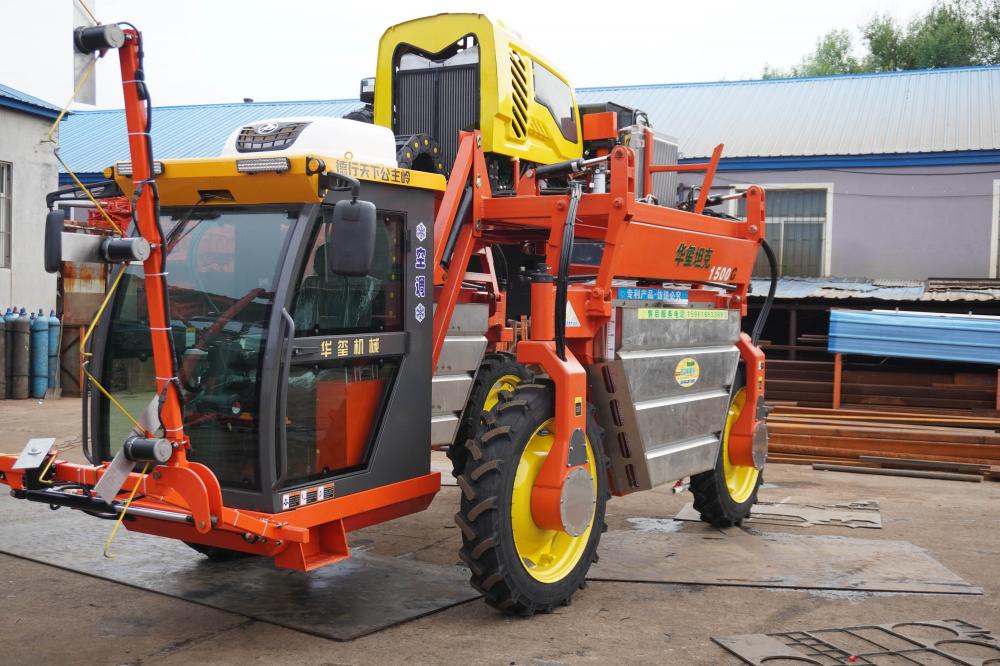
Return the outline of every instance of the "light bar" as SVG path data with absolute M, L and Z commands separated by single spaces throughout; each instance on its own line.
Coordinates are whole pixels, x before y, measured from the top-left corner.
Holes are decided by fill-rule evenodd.
M 266 157 L 268 158 L 242 159 L 236 161 L 237 171 L 241 173 L 276 172 L 282 172 L 290 170 L 290 162 L 288 158 L 282 157 Z
M 116 170 L 119 176 L 131 177 L 133 174 L 132 164 L 129 160 L 125 162 L 120 162 L 116 163 Z M 158 161 L 154 161 L 153 168 L 154 176 L 158 176 L 162 174 L 164 169 L 163 163 Z

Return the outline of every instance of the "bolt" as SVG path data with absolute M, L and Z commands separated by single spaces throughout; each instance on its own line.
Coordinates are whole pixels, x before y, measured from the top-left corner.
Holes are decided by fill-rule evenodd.
M 199 529 L 204 529 L 205 527 L 205 522 L 203 521 L 199 521 L 198 523 Z
M 624 204 L 624 203 L 621 197 L 616 197 L 613 202 L 613 206 L 618 209 L 622 208 Z
M 750 225 L 749 227 L 749 231 L 752 233 L 757 233 L 758 231 L 758 226 L 756 225 Z
M 477 135 L 476 138 L 476 143 L 477 147 L 480 147 L 482 144 L 482 137 L 481 135 Z
M 32 455 L 36 455 L 41 452 L 41 449 L 40 449 L 36 447 L 33 447 L 28 450 L 28 454 Z
M 475 230 L 478 232 L 480 232 L 482 227 L 481 222 L 482 221 L 476 221 L 475 226 Z
M 566 202 L 564 201 L 557 201 L 556 204 L 556 210 L 566 210 Z
M 161 473 L 157 470 L 153 472 L 153 477 L 154 479 L 158 480 L 162 477 Z
M 476 187 L 479 188 L 481 187 L 481 176 L 477 176 L 476 179 Z
M 740 295 L 735 295 L 734 298 L 734 302 L 738 302 L 737 303 L 741 302 L 742 299 Z

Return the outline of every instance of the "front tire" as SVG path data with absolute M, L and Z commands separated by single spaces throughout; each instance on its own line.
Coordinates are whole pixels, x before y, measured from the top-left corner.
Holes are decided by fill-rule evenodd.
M 479 431 L 484 425 L 483 417 L 497 404 L 502 393 L 512 393 L 519 383 L 532 381 L 533 374 L 527 367 L 517 362 L 515 355 L 505 352 L 497 352 L 486 355 L 478 369 L 452 445 L 448 447 L 447 454 L 453 465 L 453 476 L 458 476 L 464 467 L 468 454 L 466 448 L 468 440 L 475 438 Z
M 731 398 L 715 468 L 691 477 L 690 489 L 694 496 L 694 507 L 699 513 L 702 520 L 720 528 L 740 525 L 750 514 L 752 507 L 757 501 L 757 494 L 762 481 L 762 471 L 750 466 L 738 466 L 730 463 L 728 452 L 729 437 L 733 426 L 744 408 L 750 408 L 745 405 L 746 393 L 743 379 L 739 376 Z
M 512 394 L 501 394 L 498 405 L 489 415 L 488 426 L 467 445 L 468 457 L 457 482 L 462 491 L 460 511 L 456 515 L 456 522 L 462 531 L 463 541 L 460 557 L 471 570 L 471 585 L 484 594 L 487 604 L 508 613 L 527 616 L 569 604 L 573 593 L 584 586 L 586 574 L 594 561 L 601 534 L 606 530 L 605 511 L 608 497 L 607 464 L 603 446 L 603 432 L 596 422 L 592 408 L 588 409 L 586 432 L 588 463 L 594 486 L 594 511 L 589 527 L 576 538 L 565 532 L 540 529 L 532 519 L 530 505 L 531 488 L 553 442 L 555 390 L 551 383 L 521 383 Z

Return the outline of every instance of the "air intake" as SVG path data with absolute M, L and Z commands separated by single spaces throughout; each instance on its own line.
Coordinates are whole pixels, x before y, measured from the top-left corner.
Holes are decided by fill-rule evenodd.
M 280 150 L 288 147 L 293 144 L 309 122 L 267 122 L 256 125 L 244 126 L 240 131 L 236 141 L 236 150 L 241 153 Z
M 522 138 L 526 135 L 528 86 L 527 65 L 523 58 L 516 52 L 512 50 L 510 54 L 512 80 L 513 86 L 513 109 L 512 128 L 516 137 Z

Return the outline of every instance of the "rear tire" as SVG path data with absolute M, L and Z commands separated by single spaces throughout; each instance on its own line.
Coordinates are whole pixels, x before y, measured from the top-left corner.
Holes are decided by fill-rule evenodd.
M 757 494 L 763 479 L 762 470 L 731 465 L 728 460 L 728 439 L 733 424 L 745 406 L 745 381 L 741 371 L 737 376 L 733 389 L 726 423 L 723 432 L 715 469 L 691 476 L 690 489 L 694 496 L 694 506 L 703 521 L 720 528 L 738 526 L 749 516 L 753 505 L 757 502 Z
M 452 445 L 448 447 L 447 455 L 452 462 L 454 476 L 458 476 L 463 469 L 468 455 L 466 447 L 468 440 L 475 438 L 480 430 L 485 424 L 483 418 L 496 404 L 501 392 L 511 393 L 518 384 L 532 380 L 533 374 L 527 367 L 517 362 L 515 355 L 505 352 L 497 352 L 486 355 L 477 372 Z
M 555 413 L 554 385 L 547 383 L 520 383 L 513 394 L 502 394 L 496 408 L 487 415 L 488 426 L 467 444 L 468 457 L 457 482 L 462 492 L 460 509 L 455 518 L 464 538 L 459 558 L 471 569 L 471 585 L 484 594 L 487 604 L 507 613 L 527 616 L 569 604 L 573 593 L 585 585 L 585 577 L 594 560 L 601 535 L 606 529 L 605 512 L 608 497 L 607 462 L 603 446 L 603 430 L 597 425 L 592 408 L 588 408 L 586 432 L 595 491 L 594 514 L 588 529 L 578 537 L 536 527 L 530 515 L 530 488 L 552 439 L 551 428 Z

